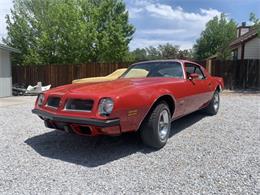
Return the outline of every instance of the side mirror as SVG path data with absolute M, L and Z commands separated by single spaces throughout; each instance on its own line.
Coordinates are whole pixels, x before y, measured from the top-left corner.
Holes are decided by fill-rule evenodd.
M 199 77 L 200 76 L 196 73 L 191 73 L 193 74 L 190 74 L 188 79 L 191 80 L 198 79 Z

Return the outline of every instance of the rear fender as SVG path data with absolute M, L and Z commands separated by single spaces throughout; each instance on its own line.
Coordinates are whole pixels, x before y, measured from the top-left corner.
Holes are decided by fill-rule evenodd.
M 215 80 L 217 84 L 216 85 L 216 90 L 218 86 L 220 87 L 220 91 L 223 91 L 224 87 L 224 81 L 222 77 L 213 77 Z

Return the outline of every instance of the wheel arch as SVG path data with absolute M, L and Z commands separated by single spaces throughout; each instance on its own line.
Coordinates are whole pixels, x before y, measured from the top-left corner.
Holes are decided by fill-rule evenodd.
M 153 102 L 145 115 L 144 114 L 143 120 L 141 120 L 139 125 L 138 128 L 139 129 L 144 121 L 145 121 L 147 117 L 151 112 L 159 103 L 164 101 L 165 102 L 167 103 L 171 113 L 171 117 L 173 117 L 175 110 L 176 101 L 174 97 L 175 96 L 173 96 L 169 94 L 164 94 L 156 98 Z
M 220 93 L 222 90 L 222 88 L 220 84 L 218 84 L 215 90 L 216 91 L 218 91 Z
M 159 103 L 164 101 L 165 102 L 168 104 L 171 114 L 172 117 L 175 111 L 175 98 L 174 98 L 170 95 L 166 95 L 168 94 L 164 95 L 163 95 L 158 98 L 153 104 L 149 110 L 148 114 L 152 109 L 155 109 L 153 108 L 159 104 Z

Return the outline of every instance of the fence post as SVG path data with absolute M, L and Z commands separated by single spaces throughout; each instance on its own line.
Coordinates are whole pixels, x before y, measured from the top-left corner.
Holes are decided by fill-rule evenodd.
M 212 59 L 207 59 L 206 62 L 206 69 L 208 70 L 209 74 L 212 74 L 212 69 L 211 71 L 212 67 L 211 69 L 212 65 Z

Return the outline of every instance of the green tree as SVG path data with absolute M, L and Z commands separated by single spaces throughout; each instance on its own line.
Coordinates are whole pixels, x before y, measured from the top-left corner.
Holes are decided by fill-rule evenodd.
M 142 49 L 138 48 L 136 49 L 135 50 L 131 52 L 132 60 L 136 62 L 141 61 L 148 60 L 148 58 L 146 50 L 143 48 Z
M 142 49 L 138 48 L 131 52 L 132 60 L 133 61 L 137 62 L 140 61 L 150 60 L 169 59 L 177 59 L 175 58 L 182 59 L 191 59 L 192 57 L 192 50 L 181 50 L 178 45 L 173 45 L 169 43 L 167 43 L 163 45 L 160 45 L 157 47 L 152 46 L 145 48 Z
M 192 52 L 193 54 L 192 49 L 183 49 L 185 50 L 180 50 L 178 53 L 178 54 L 177 58 L 180 59 L 192 59 L 193 57 Z
M 206 29 L 202 32 L 200 37 L 196 42 L 194 46 L 194 54 L 196 59 L 204 59 L 216 54 L 219 59 L 227 59 L 229 58 L 231 53 L 229 47 L 229 45 L 234 38 L 235 40 L 236 34 L 236 23 L 232 20 L 228 20 L 224 14 L 220 14 L 222 15 L 219 17 L 215 17 L 206 24 Z
M 115 62 L 122 61 L 123 57 L 127 57 L 128 51 L 128 45 L 131 41 L 134 30 L 133 26 L 128 24 L 128 13 L 126 12 L 125 5 L 123 2 L 115 0 L 101 0 L 99 4 L 98 8 L 96 12 L 97 34 L 97 42 L 96 47 L 98 55 L 97 56 L 98 61 L 111 61 Z
M 170 44 L 171 43 L 168 43 L 164 45 L 159 45 L 158 48 L 160 55 L 163 59 L 173 59 L 177 58 L 179 51 L 179 46 Z
M 253 13 L 250 13 L 250 21 L 253 22 L 253 26 L 256 28 L 257 32 L 257 36 L 260 37 L 260 19 L 256 17 L 257 16 Z
M 150 46 L 146 48 L 145 49 L 147 53 L 147 56 L 148 60 L 152 60 L 161 59 L 161 55 L 159 49 L 153 46 Z
M 7 24 L 8 36 L 3 40 L 6 44 L 17 48 L 21 50 L 21 54 L 15 56 L 14 63 L 23 65 L 30 64 L 67 63 L 104 62 L 109 62 L 122 61 L 128 56 L 128 45 L 132 38 L 134 31 L 134 27 L 128 23 L 128 13 L 125 8 L 125 4 L 120 0 L 43 0 L 14 0 L 14 7 L 11 11 L 11 14 L 6 16 Z

